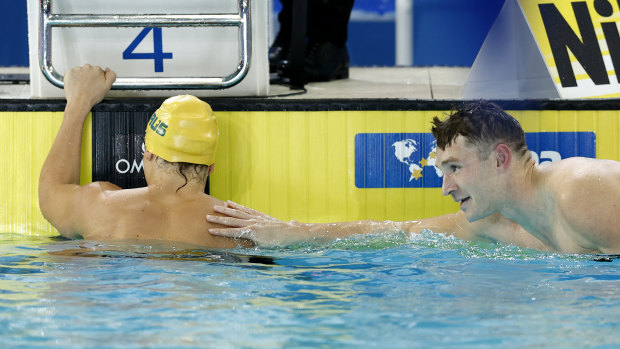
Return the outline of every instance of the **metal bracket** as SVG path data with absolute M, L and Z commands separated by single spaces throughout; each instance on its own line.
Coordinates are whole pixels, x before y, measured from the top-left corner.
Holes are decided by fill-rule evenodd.
M 132 78 L 118 78 L 111 88 L 116 89 L 220 89 L 232 87 L 240 82 L 247 74 L 250 66 L 251 50 L 250 0 L 238 0 L 238 6 L 239 12 L 235 14 L 157 15 L 96 15 L 76 14 L 68 15 L 51 13 L 51 0 L 40 0 L 39 55 L 39 64 L 44 76 L 54 85 L 60 88 L 64 88 L 64 77 L 56 71 L 52 64 L 51 28 L 56 27 L 232 27 L 239 27 L 239 63 L 235 71 L 228 75 L 221 77 L 172 78 L 168 77 Z

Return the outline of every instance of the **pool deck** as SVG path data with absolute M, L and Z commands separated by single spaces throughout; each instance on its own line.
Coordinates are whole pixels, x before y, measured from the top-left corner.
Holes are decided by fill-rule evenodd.
M 459 99 L 470 69 L 469 67 L 351 67 L 349 79 L 307 84 L 305 93 L 294 93 L 299 91 L 292 90 L 285 86 L 277 84 L 271 84 L 268 99 L 397 99 L 448 100 Z M 30 99 L 30 85 L 25 83 L 0 82 L 0 99 Z M 12 76 L 23 77 L 28 75 L 28 68 L 13 68 L 1 67 L 0 76 Z

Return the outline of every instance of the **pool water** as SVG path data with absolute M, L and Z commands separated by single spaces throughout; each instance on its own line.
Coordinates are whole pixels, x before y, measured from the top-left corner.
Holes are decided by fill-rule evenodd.
M 533 251 L 505 245 L 471 243 L 429 232 L 410 239 L 387 234 L 352 238 L 321 246 L 297 246 L 287 249 L 185 250 L 172 244 L 148 245 L 103 243 L 49 239 L 14 239 L 15 235 L 6 233 L 0 245 L 0 347 L 129 348 L 425 348 L 449 347 L 470 348 L 591 348 L 608 348 L 620 345 L 620 260 L 613 256 L 563 255 Z

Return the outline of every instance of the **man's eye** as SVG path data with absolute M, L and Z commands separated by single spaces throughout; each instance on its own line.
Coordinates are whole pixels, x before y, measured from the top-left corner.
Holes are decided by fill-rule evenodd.
M 450 168 L 451 172 L 456 172 L 459 168 L 460 170 L 460 167 L 456 165 L 451 165 Z

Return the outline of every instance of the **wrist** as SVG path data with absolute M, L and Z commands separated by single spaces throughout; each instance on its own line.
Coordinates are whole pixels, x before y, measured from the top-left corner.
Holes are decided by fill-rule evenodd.
M 83 102 L 72 102 L 67 103 L 65 107 L 64 114 L 65 118 L 78 118 L 85 119 L 91 111 L 92 106 L 87 103 Z

